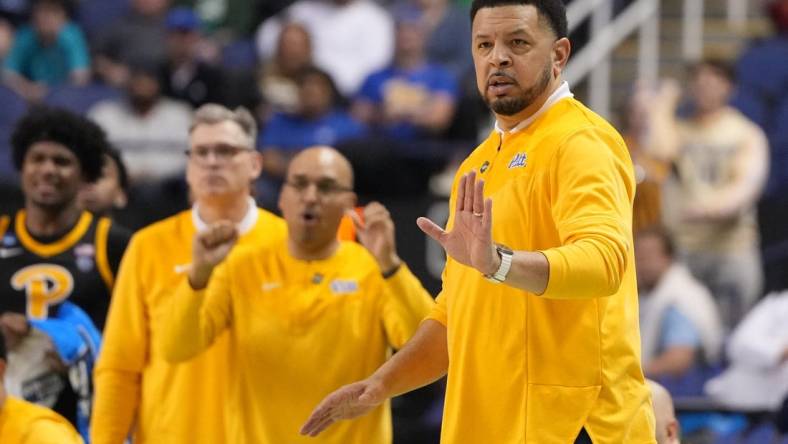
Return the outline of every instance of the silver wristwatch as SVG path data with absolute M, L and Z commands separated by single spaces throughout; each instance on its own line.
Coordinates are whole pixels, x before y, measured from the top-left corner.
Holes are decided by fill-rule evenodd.
M 497 271 L 490 275 L 483 275 L 489 281 L 497 284 L 505 281 L 511 267 L 513 256 L 513 251 L 504 245 L 496 244 L 496 250 L 501 260 L 500 265 Z

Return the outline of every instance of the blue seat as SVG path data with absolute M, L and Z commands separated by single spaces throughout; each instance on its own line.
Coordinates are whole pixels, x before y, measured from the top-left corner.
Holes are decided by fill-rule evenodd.
M 17 174 L 11 158 L 11 151 L 10 138 L 15 124 L 25 113 L 28 107 L 27 103 L 12 90 L 0 84 L 0 103 L 2 107 L 2 111 L 0 111 L 0 183 L 15 183 L 17 179 Z
M 45 100 L 47 105 L 64 108 L 77 113 L 84 114 L 95 104 L 101 101 L 106 100 L 116 99 L 122 96 L 121 92 L 111 87 L 100 84 L 94 84 L 83 87 L 79 87 L 67 85 L 59 86 L 51 89 Z
M 2 124 L 0 124 L 0 184 L 15 184 L 19 178 L 11 156 L 11 148 L 10 139 L 13 130 L 13 126 Z
M 0 112 L 0 126 L 4 125 L 11 126 L 25 113 L 28 107 L 26 101 L 12 90 L 4 85 L 0 85 L 0 104 L 2 104 L 2 112 Z

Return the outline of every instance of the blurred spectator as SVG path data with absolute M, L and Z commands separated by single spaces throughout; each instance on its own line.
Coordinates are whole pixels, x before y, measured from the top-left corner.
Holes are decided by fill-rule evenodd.
M 722 327 L 714 301 L 706 288 L 691 276 L 686 267 L 674 261 L 672 242 L 665 232 L 655 228 L 639 232 L 635 239 L 636 268 L 639 292 L 642 357 L 646 376 L 657 377 L 669 375 L 680 376 L 699 363 L 698 357 L 709 363 L 717 362 L 722 342 Z
M 79 207 L 77 196 L 83 186 L 99 178 L 107 142 L 105 134 L 95 123 L 68 111 L 48 108 L 34 108 L 18 122 L 12 136 L 13 160 L 20 173 L 20 184 L 24 194 L 24 207 L 12 214 L 0 214 L 0 295 L 0 313 L 17 336 L 18 347 L 10 349 L 21 358 L 14 360 L 14 372 L 8 386 L 27 400 L 49 406 L 73 421 L 86 435 L 91 399 L 91 367 L 99 346 L 98 327 L 103 327 L 116 270 L 131 235 L 110 220 L 93 216 Z M 51 338 L 51 345 L 43 335 L 29 335 L 31 325 Z
M 422 18 L 417 11 L 403 9 L 397 18 L 395 58 L 392 65 L 385 69 L 374 73 L 367 78 L 353 104 L 352 113 L 357 119 L 370 125 L 379 127 L 385 136 L 398 141 L 410 141 L 440 134 L 448 128 L 453 118 L 458 94 L 456 81 L 450 72 L 441 66 L 428 63 L 424 49 L 426 34 Z
M 624 114 L 620 117 L 624 124 L 623 136 L 631 155 L 635 172 L 637 187 L 635 195 L 633 213 L 633 232 L 660 225 L 662 221 L 662 188 L 669 172 L 669 163 L 651 156 L 647 150 L 650 131 L 649 115 L 653 97 L 651 91 L 643 84 L 637 83 L 624 108 Z
M 290 112 L 296 112 L 299 104 L 298 75 L 305 69 L 312 65 L 312 43 L 310 35 L 304 27 L 297 23 L 288 23 L 282 27 L 278 40 L 275 55 L 263 63 L 260 81 L 260 90 L 265 104 L 271 111 Z
M 464 74 L 470 74 L 472 63 L 470 48 L 467 42 L 471 42 L 470 27 L 467 10 L 461 8 L 450 0 L 413 0 L 421 8 L 428 37 L 426 44 L 427 59 L 432 63 L 439 64 L 450 70 L 456 79 L 460 79 Z
M 118 278 L 105 331 L 105 343 L 97 366 L 95 407 L 91 429 L 93 444 L 121 444 L 130 433 L 135 444 L 225 444 L 225 418 L 227 393 L 237 381 L 229 371 L 228 336 L 196 360 L 169 366 L 159 345 L 165 325 L 172 294 L 181 280 L 185 280 L 184 267 L 191 259 L 194 234 L 221 220 L 232 221 L 239 229 L 238 246 L 251 245 L 260 246 L 286 237 L 286 227 L 281 219 L 256 207 L 249 196 L 251 184 L 261 171 L 261 156 L 254 149 L 257 128 L 254 118 L 245 108 L 232 111 L 216 104 L 208 104 L 196 110 L 189 134 L 190 147 L 185 175 L 193 201 L 192 208 L 157 222 L 136 233 L 125 256 Z
M 166 21 L 167 30 L 168 58 L 164 68 L 164 94 L 172 98 L 190 103 L 195 108 L 207 103 L 224 103 L 222 71 L 218 68 L 210 65 L 199 60 L 197 52 L 200 41 L 200 19 L 191 9 L 180 7 L 172 10 L 168 13 Z
M 648 384 L 650 388 L 652 396 L 652 401 L 655 414 L 656 426 L 656 436 L 657 444 L 680 444 L 680 428 L 679 423 L 676 417 L 673 401 L 670 394 L 663 386 L 652 380 L 647 380 Z
M 269 3 L 273 0 L 175 0 L 175 4 L 193 8 L 200 18 L 204 25 L 204 29 L 208 34 L 212 35 L 225 42 L 249 36 L 253 33 L 254 29 L 262 21 L 260 3 Z
M 126 88 L 126 95 L 125 99 L 102 101 L 95 105 L 87 114 L 107 132 L 110 142 L 120 150 L 127 164 L 132 185 L 143 184 L 153 184 L 180 174 L 185 166 L 184 152 L 188 147 L 188 133 L 191 117 L 191 108 L 186 104 L 162 97 L 161 92 L 162 87 L 159 79 L 157 66 L 144 62 L 130 64 L 130 79 Z
M 711 397 L 729 407 L 742 410 L 777 411 L 788 394 L 788 315 L 788 290 L 781 293 L 774 293 L 767 296 L 750 311 L 734 331 L 727 346 L 727 356 L 730 361 L 730 366 L 723 374 L 707 383 L 705 389 Z
M 289 161 L 293 155 L 304 148 L 317 145 L 335 145 L 336 143 L 361 136 L 365 130 L 361 124 L 352 119 L 350 115 L 339 107 L 339 94 L 330 76 L 325 72 L 317 68 L 308 68 L 299 75 L 298 83 L 299 93 L 299 107 L 297 113 L 276 113 L 265 127 L 261 143 L 264 159 L 264 169 L 268 176 L 280 180 L 284 177 Z M 272 196 L 279 195 L 275 192 Z
M 90 79 L 90 60 L 87 45 L 80 28 L 69 20 L 70 6 L 69 0 L 34 0 L 32 11 L 32 24 L 21 27 L 15 34 L 13 45 L 3 64 L 5 82 L 20 95 L 32 102 L 39 102 L 46 95 L 47 87 L 68 82 L 79 85 L 87 84 Z
M 314 62 L 319 67 L 327 71 L 335 81 L 341 93 L 346 97 L 355 94 L 363 81 L 372 72 L 382 68 L 391 61 L 394 45 L 394 37 L 393 24 L 390 16 L 382 7 L 370 0 L 299 0 L 276 16 L 263 22 L 257 33 L 257 47 L 261 60 L 267 60 L 273 55 L 278 37 L 283 24 L 289 22 L 302 23 L 312 36 Z
M 72 425 L 58 414 L 50 410 L 19 399 L 7 393 L 4 387 L 5 374 L 8 366 L 8 360 L 6 350 L 7 341 L 3 333 L 4 329 L 0 329 L 0 442 L 7 443 L 30 444 L 48 443 L 71 444 L 82 444 L 83 441 Z
M 159 63 L 165 59 L 167 46 L 163 44 L 167 39 L 165 24 L 165 18 L 170 0 L 131 0 L 131 10 L 128 15 L 116 22 L 110 24 L 99 34 L 95 49 L 96 53 L 96 59 L 95 68 L 97 73 L 106 83 L 118 87 L 124 87 L 129 78 L 128 65 L 131 61 L 147 60 L 152 63 Z
M 769 140 L 771 168 L 769 178 L 760 207 L 761 239 L 764 256 L 767 291 L 788 287 L 788 247 L 788 226 L 784 222 L 788 214 L 788 63 L 777 62 L 788 59 L 788 0 L 773 0 L 766 3 L 775 29 L 775 35 L 754 41 L 742 54 L 737 62 L 736 73 L 738 81 L 734 104 L 765 131 Z
M 665 184 L 663 206 L 665 222 L 674 234 L 677 245 L 692 273 L 708 287 L 718 302 L 727 328 L 731 329 L 759 296 L 763 280 L 760 255 L 756 205 L 766 179 L 768 170 L 768 146 L 763 131 L 738 111 L 727 105 L 734 83 L 732 71 L 724 61 L 706 60 L 695 64 L 690 71 L 689 91 L 694 107 L 687 118 L 676 118 L 676 111 L 680 96 L 679 86 L 673 82 L 666 82 L 653 101 L 653 116 L 649 146 L 651 154 L 658 158 L 673 161 L 676 171 Z
M 129 180 L 127 170 L 121 156 L 120 152 L 113 148 L 109 148 L 105 154 L 101 177 L 94 183 L 85 185 L 80 191 L 78 198 L 80 207 L 89 211 L 95 215 L 110 217 L 114 211 L 122 210 L 127 205 L 129 193 Z

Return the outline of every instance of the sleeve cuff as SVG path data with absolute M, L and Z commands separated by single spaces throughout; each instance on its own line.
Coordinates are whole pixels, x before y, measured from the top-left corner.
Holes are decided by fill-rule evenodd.
M 538 251 L 545 256 L 548 262 L 548 281 L 544 291 L 540 296 L 545 297 L 550 297 L 559 293 L 560 292 L 559 283 L 563 281 L 566 267 L 564 265 L 565 259 L 561 252 L 554 249 L 548 249 Z

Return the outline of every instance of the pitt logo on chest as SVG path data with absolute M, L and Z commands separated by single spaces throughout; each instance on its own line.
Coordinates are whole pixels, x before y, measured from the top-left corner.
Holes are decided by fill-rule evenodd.
M 525 167 L 527 163 L 527 153 L 517 153 L 511 160 L 508 165 L 508 169 L 518 168 Z

